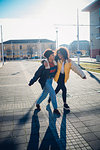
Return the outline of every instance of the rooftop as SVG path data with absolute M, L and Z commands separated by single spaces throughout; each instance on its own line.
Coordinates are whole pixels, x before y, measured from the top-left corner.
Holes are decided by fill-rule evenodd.
M 39 42 L 44 43 L 51 42 L 55 43 L 56 42 L 51 40 L 45 39 L 23 39 L 19 40 L 9 40 L 2 43 L 5 44 L 9 44 L 13 43 L 13 44 L 26 43 L 38 43 Z
M 95 1 L 91 3 L 83 9 L 81 10 L 84 11 L 90 11 L 100 7 L 100 0 L 95 0 Z

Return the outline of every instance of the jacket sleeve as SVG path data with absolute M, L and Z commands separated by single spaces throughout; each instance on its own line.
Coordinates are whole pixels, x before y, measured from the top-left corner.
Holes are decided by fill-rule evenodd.
M 82 78 L 86 77 L 85 76 L 84 72 L 83 72 L 79 66 L 73 61 L 71 59 L 71 69 L 76 73 Z
M 29 85 L 30 87 L 33 83 L 34 85 L 34 81 L 35 83 L 39 78 L 40 77 L 43 70 L 44 70 L 44 66 L 42 64 L 37 71 L 35 73 L 34 77 L 30 80 Z

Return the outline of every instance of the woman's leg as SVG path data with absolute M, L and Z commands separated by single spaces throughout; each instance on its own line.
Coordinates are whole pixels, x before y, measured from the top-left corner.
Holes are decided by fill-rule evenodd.
M 52 86 L 52 79 L 47 79 L 45 86 L 41 95 L 37 101 L 36 104 L 40 104 L 47 96 L 49 92 L 51 99 L 54 109 L 58 109 L 57 108 L 56 95 L 54 90 Z
M 56 95 L 60 90 L 61 88 L 59 84 L 58 84 L 55 90 Z M 48 103 L 50 103 L 51 99 L 50 94 L 49 96 Z
M 57 104 L 55 91 L 52 86 L 52 79 L 48 79 L 48 82 L 46 82 L 46 86 L 47 90 L 50 95 L 53 107 L 55 108 L 53 109 L 57 109 Z
M 59 83 L 58 84 L 55 90 L 56 95 L 59 91 L 60 91 L 61 87 Z
M 48 93 L 46 86 L 45 86 L 41 95 L 37 101 L 36 104 L 39 104 L 47 97 Z
M 65 109 L 69 110 L 70 108 L 66 102 L 66 98 L 67 90 L 65 84 L 63 84 L 62 89 L 62 95 L 64 106 Z
M 64 84 L 62 88 L 62 96 L 64 104 L 64 108 L 68 110 L 70 109 L 70 108 L 66 102 L 66 98 L 67 90 L 65 84 Z
M 62 92 L 62 96 L 64 104 L 66 104 L 66 96 L 67 90 L 65 84 L 63 84 L 62 88 L 61 86 Z

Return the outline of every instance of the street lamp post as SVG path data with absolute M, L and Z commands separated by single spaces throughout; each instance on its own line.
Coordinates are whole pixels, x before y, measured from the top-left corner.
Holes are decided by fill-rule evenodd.
M 77 51 L 78 61 L 78 65 L 80 65 L 80 57 L 79 44 L 79 19 L 78 8 L 77 11 Z
M 3 37 L 2 28 L 2 24 L 1 26 L 1 38 L 2 50 L 2 65 L 4 65 L 4 56 L 3 43 Z
M 56 26 L 56 49 L 58 49 L 58 28 Z

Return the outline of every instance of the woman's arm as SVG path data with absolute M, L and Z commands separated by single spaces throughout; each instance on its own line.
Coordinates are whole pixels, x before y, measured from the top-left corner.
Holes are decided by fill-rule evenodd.
M 82 79 L 86 79 L 86 76 L 79 66 L 73 61 L 70 59 L 71 63 L 71 69 L 81 77 Z
M 42 72 L 43 72 L 44 68 L 44 64 L 43 66 L 42 64 L 36 72 L 33 78 L 30 80 L 29 85 L 30 87 L 33 83 L 34 85 L 34 81 L 35 83 L 39 78 L 40 77 Z

